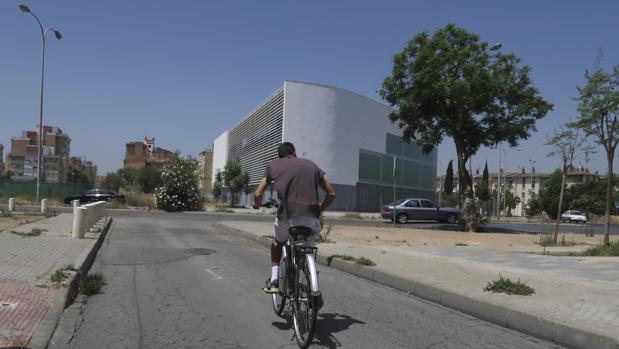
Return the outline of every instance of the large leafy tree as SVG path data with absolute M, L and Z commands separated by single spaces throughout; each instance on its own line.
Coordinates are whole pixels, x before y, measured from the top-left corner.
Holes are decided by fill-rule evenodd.
M 546 115 L 553 106 L 543 99 L 529 77 L 530 67 L 521 64 L 521 60 L 513 54 L 490 53 L 488 44 L 480 40 L 479 36 L 454 25 L 450 24 L 430 36 L 426 31 L 418 34 L 405 46 L 404 50 L 394 56 L 394 63 L 391 75 L 384 79 L 380 95 L 397 109 L 389 117 L 402 128 L 404 140 L 415 140 L 426 154 L 440 144 L 446 136 L 454 140 L 457 156 L 460 193 L 463 198 L 463 210 L 467 231 L 476 231 L 476 220 L 471 176 L 466 169 L 466 161 L 483 146 L 493 146 L 501 142 L 506 142 L 515 147 L 519 140 L 528 138 L 530 132 L 535 130 L 535 122 Z
M 555 134 L 545 145 L 551 146 L 553 150 L 547 155 L 551 157 L 560 157 L 562 164 L 562 176 L 558 206 L 558 213 L 556 220 L 555 229 L 553 233 L 553 242 L 557 242 L 560 223 L 560 217 L 563 210 L 563 203 L 567 176 L 569 171 L 572 167 L 574 161 L 580 158 L 584 158 L 587 162 L 589 154 L 594 152 L 593 147 L 589 146 L 586 141 L 586 137 L 577 129 L 563 129 L 565 130 L 555 132 Z
M 584 87 L 578 87 L 579 97 L 575 98 L 579 102 L 578 109 L 580 116 L 573 126 L 583 129 L 588 136 L 592 136 L 598 144 L 602 146 L 606 154 L 608 169 L 607 173 L 608 177 L 604 226 L 604 241 L 606 245 L 610 244 L 609 236 L 610 216 L 614 184 L 613 163 L 619 139 L 619 66 L 615 66 L 612 72 L 608 72 L 598 69 L 594 72 L 585 72 L 587 82 Z
M 119 191 L 120 188 L 123 184 L 123 179 L 116 173 L 111 172 L 106 175 L 101 184 L 102 189 L 107 189 L 115 191 Z
M 223 192 L 223 177 L 221 171 L 218 169 L 216 172 L 215 178 L 215 182 L 213 184 L 213 188 L 212 192 L 216 203 L 217 203 Z

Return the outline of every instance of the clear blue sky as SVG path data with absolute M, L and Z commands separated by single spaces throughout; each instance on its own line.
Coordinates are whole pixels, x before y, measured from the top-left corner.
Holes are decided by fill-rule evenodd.
M 142 1 L 24 0 L 48 26 L 57 27 L 64 35 L 63 40 L 48 39 L 46 75 L 45 123 L 59 126 L 72 137 L 72 155 L 85 156 L 97 163 L 100 174 L 121 168 L 125 142 L 155 135 L 158 146 L 195 155 L 223 131 L 233 125 L 287 80 L 302 80 L 338 86 L 377 99 L 382 80 L 390 72 L 392 55 L 401 50 L 407 41 L 420 31 L 432 31 L 451 22 L 477 33 L 486 41 L 503 43 L 503 51 L 516 53 L 533 69 L 532 77 L 544 96 L 555 105 L 555 110 L 538 124 L 538 132 L 522 144 L 522 151 L 509 151 L 508 169 L 528 164 L 528 159 L 535 159 L 540 170 L 549 171 L 558 166 L 558 160 L 545 158 L 548 151 L 542 144 L 558 125 L 575 116 L 575 103 L 569 98 L 576 95 L 576 86 L 584 84 L 583 71 L 592 68 L 598 47 L 604 48 L 603 67 L 619 64 L 619 26 L 616 22 L 619 6 L 617 0 L 597 1 L 374 1 L 342 0 L 292 1 L 288 0 L 248 1 Z M 1 0 L 0 7 L 0 141 L 9 152 L 10 137 L 19 135 L 21 130 L 33 129 L 38 119 L 40 37 L 34 19 L 17 8 L 20 1 Z M 481 167 L 487 159 L 491 170 L 496 170 L 497 150 L 481 150 L 473 161 L 473 168 Z M 455 154 L 453 144 L 449 139 L 439 149 L 439 172 Z M 605 171 L 604 154 L 598 152 L 587 166 Z

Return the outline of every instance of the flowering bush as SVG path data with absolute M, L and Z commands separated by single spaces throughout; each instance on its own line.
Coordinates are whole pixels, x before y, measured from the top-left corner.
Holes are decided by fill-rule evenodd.
M 155 203 L 157 208 L 169 211 L 197 211 L 202 209 L 202 197 L 198 185 L 198 176 L 197 172 L 198 166 L 198 162 L 194 159 L 190 157 L 185 159 L 178 155 L 164 167 L 161 173 L 161 185 L 155 189 Z

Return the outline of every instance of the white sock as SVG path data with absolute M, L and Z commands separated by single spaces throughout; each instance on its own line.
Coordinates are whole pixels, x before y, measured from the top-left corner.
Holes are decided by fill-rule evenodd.
M 272 266 L 272 270 L 271 281 L 274 281 L 278 279 L 278 275 L 279 267 L 277 266 Z

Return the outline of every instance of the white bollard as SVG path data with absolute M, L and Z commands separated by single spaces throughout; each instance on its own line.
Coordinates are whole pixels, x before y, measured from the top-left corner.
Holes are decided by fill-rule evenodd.
M 41 212 L 42 214 L 46 214 L 48 211 L 48 200 L 46 199 L 42 199 L 41 202 Z
M 9 198 L 8 209 L 9 212 L 13 212 L 15 209 L 15 198 Z
M 74 210 L 74 216 L 72 232 L 72 238 L 84 238 L 84 236 L 86 229 L 85 225 L 86 221 L 86 216 L 87 208 L 83 207 L 75 207 Z

